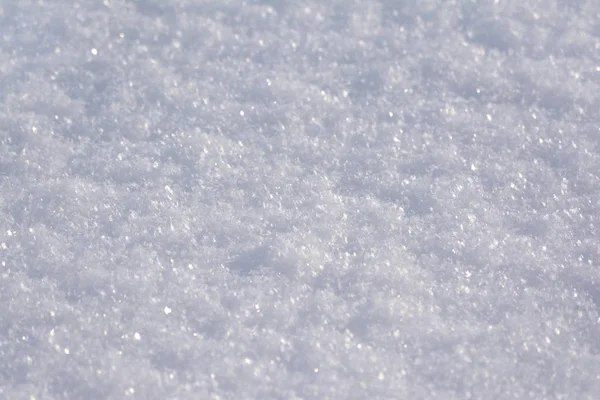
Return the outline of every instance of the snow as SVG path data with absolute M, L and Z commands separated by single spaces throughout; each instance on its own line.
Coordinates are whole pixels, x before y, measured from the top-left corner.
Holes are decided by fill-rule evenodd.
M 593 0 L 472 1 L 312 0 L 34 1 L 0 2 L 0 329 L 0 398 L 13 399 L 595 399 L 600 390 L 600 251 L 597 222 L 600 215 L 600 3 Z

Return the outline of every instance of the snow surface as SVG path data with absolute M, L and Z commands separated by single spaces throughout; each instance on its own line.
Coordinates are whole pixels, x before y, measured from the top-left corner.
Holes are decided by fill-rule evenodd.
M 0 399 L 596 399 L 600 390 L 600 3 L 596 0 L 221 0 L 0 0 Z

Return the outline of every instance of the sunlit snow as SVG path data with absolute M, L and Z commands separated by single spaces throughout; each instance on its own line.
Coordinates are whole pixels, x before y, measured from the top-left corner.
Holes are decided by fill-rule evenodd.
M 596 0 L 366 0 L 103 0 L 41 1 L 0 1 L 0 399 L 597 399 L 600 392 L 600 93 L 600 3 Z

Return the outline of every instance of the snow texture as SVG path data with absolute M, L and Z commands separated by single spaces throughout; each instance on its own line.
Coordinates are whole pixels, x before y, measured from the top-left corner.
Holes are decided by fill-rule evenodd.
M 600 3 L 596 0 L 172 0 L 0 0 L 0 399 L 596 399 L 600 390 Z

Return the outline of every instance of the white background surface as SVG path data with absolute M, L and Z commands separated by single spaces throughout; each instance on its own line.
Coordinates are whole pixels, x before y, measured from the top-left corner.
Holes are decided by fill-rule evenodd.
M 598 240 L 600 207 L 600 3 L 594 0 L 314 1 L 115 0 L 13 1 L 0 1 L 0 398 L 14 399 L 594 399 L 600 392 L 600 249 Z

